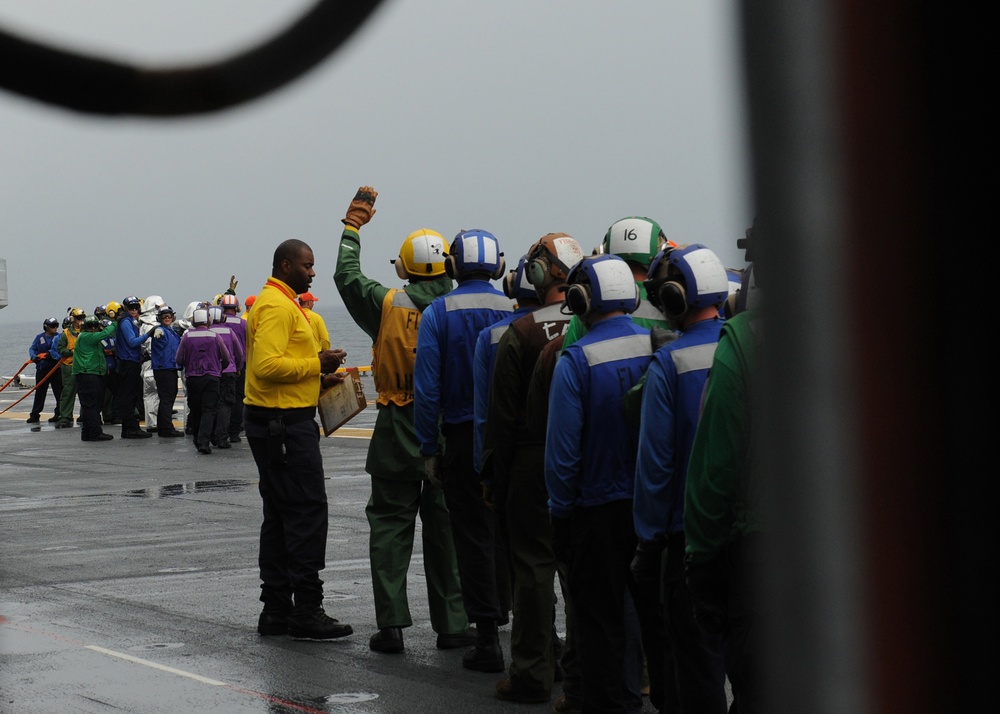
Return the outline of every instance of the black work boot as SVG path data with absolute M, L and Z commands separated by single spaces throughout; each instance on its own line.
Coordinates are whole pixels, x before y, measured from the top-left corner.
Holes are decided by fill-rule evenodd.
M 462 659 L 463 667 L 473 670 L 492 673 L 505 671 L 504 659 L 498 635 L 496 621 L 476 621 L 477 634 L 475 646 L 464 654 Z
M 313 605 L 309 606 L 296 606 L 292 611 L 288 621 L 288 634 L 294 639 L 303 640 L 326 641 L 335 639 L 353 634 L 353 629 L 349 624 L 341 623 L 336 619 L 328 616 L 321 605 Z
M 276 636 L 288 634 L 288 624 L 289 612 L 286 610 L 270 610 L 266 608 L 260 613 L 257 630 L 261 636 Z
M 369 646 L 372 651 L 384 653 L 398 653 L 402 652 L 404 648 L 402 628 L 397 626 L 390 626 L 378 630 L 370 639 Z

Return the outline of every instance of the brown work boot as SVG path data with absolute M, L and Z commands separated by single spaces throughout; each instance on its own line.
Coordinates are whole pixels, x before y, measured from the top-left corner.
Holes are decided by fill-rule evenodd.
M 525 690 L 517 685 L 511 678 L 507 678 L 496 683 L 495 688 L 495 696 L 500 700 L 519 703 L 543 703 L 550 701 L 550 694 L 539 691 L 534 692 Z
M 582 703 L 563 694 L 553 702 L 553 712 L 556 714 L 583 714 Z

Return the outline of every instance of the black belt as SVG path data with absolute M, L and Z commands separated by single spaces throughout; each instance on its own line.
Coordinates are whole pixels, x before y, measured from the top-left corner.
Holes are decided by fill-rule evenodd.
M 316 407 L 307 407 L 287 409 L 268 408 L 251 405 L 244 405 L 244 415 L 246 420 L 257 425 L 267 425 L 272 421 L 280 418 L 286 426 L 315 419 Z

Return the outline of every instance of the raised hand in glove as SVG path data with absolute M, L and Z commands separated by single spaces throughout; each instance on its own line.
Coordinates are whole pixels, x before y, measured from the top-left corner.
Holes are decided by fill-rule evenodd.
M 227 293 L 235 295 L 236 288 L 238 281 L 235 275 L 231 275 L 229 287 Z
M 443 466 L 440 453 L 425 457 L 424 466 L 424 473 L 427 479 L 435 486 L 441 488 L 444 484 Z
M 346 215 L 341 221 L 346 225 L 357 229 L 368 223 L 376 212 L 374 206 L 377 195 L 377 191 L 372 186 L 362 186 L 358 190 L 354 198 L 351 202 Z

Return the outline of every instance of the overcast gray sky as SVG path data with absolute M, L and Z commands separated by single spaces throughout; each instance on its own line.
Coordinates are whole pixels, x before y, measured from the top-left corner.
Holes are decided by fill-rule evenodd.
M 734 268 L 745 265 L 735 243 L 753 218 L 748 196 L 743 95 L 736 49 L 735 4 L 730 0 L 507 0 L 500 2 L 387 0 L 348 45 L 298 82 L 235 110 L 191 120 L 107 119 L 79 115 L 0 92 L 0 258 L 7 259 L 9 306 L 0 312 L 4 322 L 35 321 L 77 305 L 85 309 L 130 295 L 159 294 L 176 308 L 221 292 L 236 273 L 240 297 L 257 292 L 268 275 L 273 248 L 285 238 L 302 238 L 314 248 L 317 275 L 312 288 L 325 308 L 339 302 L 332 279 L 343 214 L 358 185 L 371 184 L 379 191 L 376 217 L 362 232 L 364 269 L 387 284 L 399 283 L 389 263 L 410 231 L 428 226 L 451 238 L 461 228 L 482 227 L 497 234 L 510 264 L 545 232 L 567 231 L 588 249 L 599 243 L 609 225 L 625 215 L 649 215 L 677 242 L 704 242 Z M 32 37 L 141 64 L 187 64 L 230 54 L 272 33 L 313 4 L 308 0 L 0 0 L 0 26 Z

